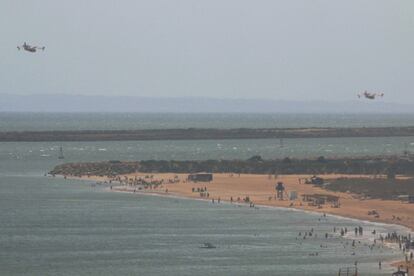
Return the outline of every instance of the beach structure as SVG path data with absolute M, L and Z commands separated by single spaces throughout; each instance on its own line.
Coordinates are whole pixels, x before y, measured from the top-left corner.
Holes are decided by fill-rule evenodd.
M 289 194 L 289 200 L 296 200 L 298 198 L 298 194 L 297 191 L 290 191 Z
M 398 271 L 393 273 L 392 276 L 408 276 L 408 273 L 404 271 L 398 270 Z
M 338 276 L 358 276 L 358 268 L 355 266 L 351 267 L 346 267 L 340 268 L 338 272 Z
M 331 195 L 323 194 L 304 194 L 303 196 L 302 194 L 303 201 L 308 202 L 310 206 L 320 206 L 329 203 L 333 206 L 331 207 L 339 207 L 339 198 L 340 197 Z
M 285 186 L 284 188 L 283 182 L 278 182 L 275 188 L 277 193 L 277 197 L 278 199 L 282 199 L 283 201 L 283 194 L 285 190 Z
M 305 184 L 322 185 L 324 184 L 324 179 L 315 175 L 313 176 L 309 179 L 305 179 Z
M 197 174 L 192 174 L 188 175 L 188 181 L 199 182 L 209 182 L 213 180 L 213 174 L 209 173 L 195 173 Z
M 414 195 L 400 195 L 396 197 L 399 199 L 399 200 L 413 204 L 414 202 Z

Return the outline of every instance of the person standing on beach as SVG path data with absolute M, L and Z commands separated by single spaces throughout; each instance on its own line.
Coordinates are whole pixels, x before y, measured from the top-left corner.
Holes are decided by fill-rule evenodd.
M 383 269 L 382 268 L 382 264 L 380 260 L 378 264 L 379 266 L 379 270 Z

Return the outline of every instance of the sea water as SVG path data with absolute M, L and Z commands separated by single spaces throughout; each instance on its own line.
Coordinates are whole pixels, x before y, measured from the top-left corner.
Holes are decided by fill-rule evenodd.
M 379 127 L 414 126 L 414 113 L 410 114 L 301 114 L 276 113 L 272 114 L 238 113 L 149 113 L 30 113 L 0 112 L 0 131 L 12 131 L 29 130 L 33 131 L 44 130 L 110 130 L 143 129 L 194 128 L 275 128 L 320 127 Z
M 203 201 L 109 192 L 103 187 L 94 187 L 87 181 L 66 180 L 59 178 L 45 177 L 44 173 L 63 162 L 111 160 L 236 158 L 243 158 L 258 154 L 268 157 L 276 156 L 279 150 L 272 141 L 260 140 L 236 140 L 212 141 L 180 141 L 134 142 L 0 143 L 0 275 L 336 275 L 340 267 L 353 267 L 356 261 L 361 275 L 389 275 L 390 268 L 385 265 L 387 261 L 403 257 L 397 249 L 387 248 L 377 248 L 371 251 L 366 245 L 371 243 L 369 234 L 364 237 L 354 250 L 350 245 L 353 236 L 342 238 L 337 235 L 326 240 L 324 234 L 335 228 L 346 227 L 351 230 L 360 224 L 368 234 L 374 229 L 379 232 L 404 231 L 400 227 L 379 225 L 328 216 L 325 220 L 321 215 L 282 209 L 260 207 L 256 209 L 228 204 L 214 204 Z M 346 143 L 351 156 L 357 147 L 367 148 L 368 152 L 379 152 L 361 138 L 352 138 L 357 140 L 344 139 L 335 144 L 332 139 L 321 139 L 285 142 L 284 147 L 295 148 L 296 155 L 319 144 L 323 147 L 335 148 Z M 318 236 L 304 240 L 298 234 L 313 229 Z M 375 143 L 397 148 L 395 140 L 383 139 Z M 64 148 L 65 160 L 57 160 L 59 146 Z M 205 241 L 216 245 L 215 249 L 199 248 Z M 413 138 L 400 138 L 402 143 L 409 143 Z M 378 261 L 383 261 L 383 270 L 378 269 Z M 56 119 L 55 124 L 64 127 L 64 123 Z M 337 150 L 336 155 L 345 154 Z

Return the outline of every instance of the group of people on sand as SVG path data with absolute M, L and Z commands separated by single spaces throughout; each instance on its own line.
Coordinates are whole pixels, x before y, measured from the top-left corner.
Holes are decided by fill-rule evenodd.
M 414 249 L 414 242 L 412 238 L 411 234 L 403 235 L 401 235 L 394 231 L 395 232 L 389 233 L 385 235 L 380 235 L 380 239 L 382 243 L 386 242 L 391 243 L 398 243 L 399 245 L 399 249 L 404 251 L 402 252 L 404 252 L 411 249 Z
M 217 200 L 217 203 L 221 203 L 221 199 L 219 196 L 216 201 L 214 200 L 216 199 L 212 198 L 212 201 L 213 205 Z
M 155 179 L 154 175 L 136 176 L 132 177 L 124 176 L 117 176 L 112 176 L 108 181 L 111 191 L 113 188 L 112 183 L 115 182 L 119 183 L 120 186 L 124 186 L 126 189 L 119 188 L 116 190 L 120 190 L 131 191 L 127 188 L 133 188 L 132 192 L 137 192 L 137 190 L 152 190 L 163 189 L 165 184 L 177 183 L 182 182 L 177 175 L 172 178 L 166 179 Z M 165 187 L 165 193 L 168 193 L 168 189 Z
M 242 199 L 239 196 L 235 201 L 231 195 L 230 199 L 230 203 L 235 203 L 233 202 L 242 203 L 248 203 L 250 208 L 256 208 L 254 202 L 251 201 L 249 197 L 250 196 L 247 196 Z M 204 187 L 204 189 L 202 188 L 192 188 L 192 192 L 200 192 L 200 197 L 210 198 L 210 194 L 207 191 L 207 187 Z M 216 198 L 212 197 L 211 200 L 212 203 L 221 203 L 221 199 L 220 197 Z
M 199 188 L 201 187 L 194 188 L 196 187 L 192 187 L 192 192 L 195 193 L 195 192 L 199 193 L 200 197 L 203 198 L 209 198 L 210 196 L 209 191 L 208 193 L 207 188 L 206 185 L 203 189 L 203 187 Z
M 380 238 L 381 242 L 396 243 L 398 243 L 399 247 L 399 248 L 403 253 L 405 256 L 405 260 L 406 264 L 414 265 L 414 241 L 412 238 L 411 234 L 405 235 L 400 235 L 395 232 L 391 232 L 393 233 L 388 233 L 384 236 L 380 235 Z
M 168 184 L 179 183 L 182 181 L 177 177 L 179 176 L 174 176 L 173 178 L 163 179 L 156 179 L 155 180 L 154 175 L 146 175 L 142 177 L 138 176 L 130 177 L 126 176 L 120 177 L 122 176 L 117 176 L 111 179 L 111 180 L 119 182 L 122 185 L 132 187 L 142 186 L 145 189 L 154 189 L 163 188 L 163 184 Z
M 200 197 L 203 198 L 210 198 L 210 194 L 208 191 L 207 185 L 203 187 L 192 187 L 191 189 L 192 193 L 199 193 Z M 249 196 L 243 197 L 245 198 L 237 197 L 235 200 L 232 195 L 229 199 L 230 203 L 238 202 L 236 203 L 244 203 L 249 204 L 249 207 L 254 208 L 255 206 L 255 204 L 251 201 Z M 219 203 L 221 202 L 221 198 L 219 197 L 217 198 L 211 198 L 211 202 L 214 203 Z
M 249 203 L 249 207 L 252 208 L 256 208 L 254 202 L 250 201 L 248 197 L 244 198 L 243 201 L 245 203 Z M 217 199 L 213 198 L 211 200 L 213 204 L 217 202 L 217 203 L 221 203 L 221 199 L 219 196 Z M 233 203 L 234 202 L 233 197 L 230 197 L 230 203 Z M 241 201 L 240 197 L 238 197 L 237 200 L 238 203 L 242 202 Z

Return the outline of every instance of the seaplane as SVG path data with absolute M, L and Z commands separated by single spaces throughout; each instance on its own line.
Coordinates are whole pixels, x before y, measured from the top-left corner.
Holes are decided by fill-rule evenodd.
M 359 94 L 358 93 L 358 98 L 364 97 L 364 98 L 372 100 L 376 99 L 378 97 L 383 97 L 384 95 L 384 93 L 371 93 L 365 90 L 363 93 Z
M 29 52 L 34 53 L 38 50 L 40 50 L 44 51 L 45 49 L 45 47 L 33 46 L 30 45 L 25 42 L 24 43 L 24 44 L 20 46 L 17 46 L 17 49 L 20 50 L 24 50 Z

